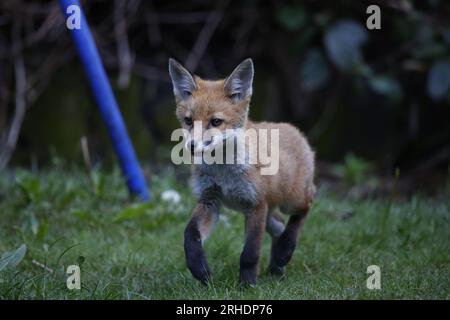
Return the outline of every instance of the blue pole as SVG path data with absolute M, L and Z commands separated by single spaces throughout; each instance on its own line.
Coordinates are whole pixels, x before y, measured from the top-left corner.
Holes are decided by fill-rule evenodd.
M 79 7 L 80 28 L 72 28 L 70 31 L 93 94 L 100 111 L 101 116 L 106 126 L 128 186 L 129 192 L 134 195 L 136 195 L 142 200 L 147 202 L 150 198 L 150 194 L 144 177 L 129 137 L 118 106 L 92 36 L 87 22 L 78 0 L 59 0 L 61 9 L 66 19 L 66 20 L 78 11 L 68 10 L 68 7 L 74 5 Z

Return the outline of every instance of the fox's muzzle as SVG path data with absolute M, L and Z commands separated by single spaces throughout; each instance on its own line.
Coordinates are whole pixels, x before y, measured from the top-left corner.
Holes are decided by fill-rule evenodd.
M 213 140 L 214 139 L 208 139 L 210 140 L 195 142 L 197 141 L 192 140 L 187 144 L 187 148 L 191 153 L 191 154 L 203 152 L 208 146 L 210 146 Z

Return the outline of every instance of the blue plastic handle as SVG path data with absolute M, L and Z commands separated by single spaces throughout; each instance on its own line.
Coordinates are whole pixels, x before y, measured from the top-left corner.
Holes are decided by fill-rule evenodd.
M 92 36 L 90 29 L 78 0 L 59 0 L 61 9 L 66 19 L 74 13 L 66 8 L 73 5 L 78 6 L 80 14 L 81 22 L 79 29 L 74 28 L 68 31 L 70 31 L 89 83 L 104 122 L 106 126 L 116 154 L 127 183 L 130 194 L 137 195 L 142 200 L 147 202 L 150 198 L 150 193 L 147 187 L 145 179 L 129 137 L 118 106 Z

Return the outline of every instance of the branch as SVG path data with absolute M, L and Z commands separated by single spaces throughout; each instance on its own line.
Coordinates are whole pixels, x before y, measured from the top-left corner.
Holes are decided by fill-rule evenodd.
M 63 48 L 56 48 L 53 52 L 48 54 L 47 58 L 42 62 L 38 69 L 28 76 L 27 87 L 27 93 L 26 95 L 28 104 L 31 105 L 42 93 L 48 86 L 48 85 L 52 79 L 52 77 L 61 66 L 65 64 L 69 61 L 75 56 L 75 52 L 71 50 Z
M 208 13 L 201 11 L 199 12 L 177 13 L 151 13 L 146 15 L 146 21 L 152 21 L 157 20 L 161 24 L 193 24 L 200 23 L 208 19 Z
M 170 83 L 170 80 L 167 71 L 160 68 L 142 63 L 139 61 L 135 61 L 133 64 L 131 69 L 133 73 L 143 78 L 151 80 L 158 80 Z M 118 64 L 118 58 L 113 54 L 107 50 L 102 50 L 102 58 L 103 62 L 107 68 L 115 69 Z
M 0 171 L 6 167 L 10 160 L 17 144 L 18 138 L 25 114 L 26 108 L 26 74 L 22 51 L 22 46 L 20 36 L 21 22 L 16 20 L 13 26 L 12 32 L 15 78 L 15 109 L 12 122 L 6 139 L 6 142 L 0 154 Z
M 119 70 L 118 83 L 119 88 L 123 89 L 128 87 L 130 79 L 130 74 L 133 63 L 133 59 L 131 55 L 128 41 L 127 30 L 127 25 L 125 17 L 125 9 L 126 2 L 119 0 L 115 0 L 114 5 L 114 30 L 117 47 L 117 53 Z
M 225 8 L 228 3 L 228 0 L 220 2 L 216 10 L 212 11 L 209 15 L 204 26 L 201 31 L 189 55 L 186 60 L 185 65 L 190 71 L 195 71 L 197 67 L 199 62 L 203 55 L 211 39 L 222 18 Z
M 63 19 L 58 6 L 55 2 L 50 9 L 49 13 L 39 28 L 35 31 L 26 36 L 24 40 L 24 47 L 30 47 L 36 43 L 48 38 L 51 33 L 56 33 L 56 39 L 64 32 L 64 28 L 60 27 L 62 23 Z

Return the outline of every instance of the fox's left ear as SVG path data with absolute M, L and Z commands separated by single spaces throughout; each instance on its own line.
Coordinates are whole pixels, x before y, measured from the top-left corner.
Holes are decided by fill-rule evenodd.
M 224 86 L 225 91 L 227 95 L 235 102 L 248 99 L 252 96 L 252 85 L 254 73 L 254 69 L 252 59 L 248 58 L 238 65 L 231 74 L 231 75 L 226 78 Z
M 181 100 L 189 98 L 197 88 L 197 86 L 193 77 L 190 72 L 183 67 L 180 63 L 173 59 L 169 59 L 169 73 L 172 81 L 173 87 L 173 91 L 176 98 Z

